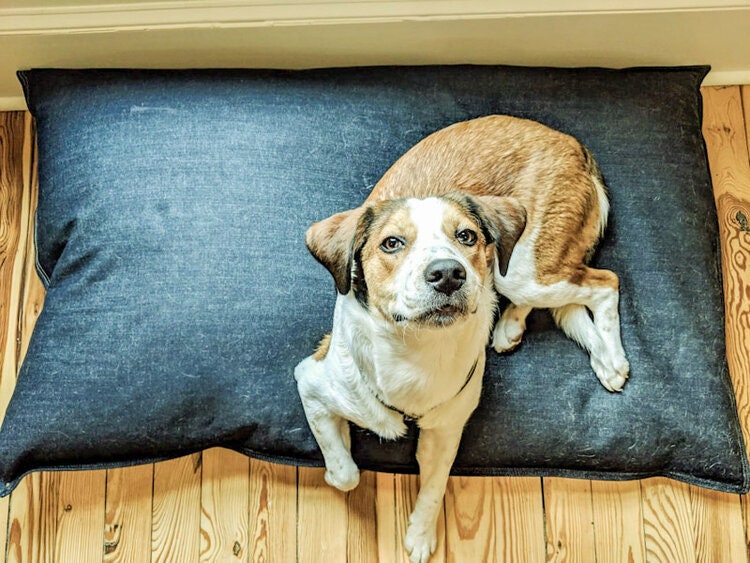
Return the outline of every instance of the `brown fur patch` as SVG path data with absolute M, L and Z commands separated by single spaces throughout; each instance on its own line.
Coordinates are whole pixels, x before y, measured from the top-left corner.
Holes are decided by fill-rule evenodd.
M 518 237 L 539 232 L 533 249 L 538 282 L 547 285 L 564 280 L 579 284 L 616 286 L 618 278 L 594 274 L 586 265 L 600 236 L 600 174 L 592 155 L 574 138 L 533 121 L 506 116 L 489 116 L 455 124 L 430 135 L 409 150 L 388 170 L 374 188 L 362 207 L 334 216 L 311 227 L 306 238 L 310 250 L 332 273 L 339 293 L 347 293 L 351 288 L 352 259 L 351 242 L 363 211 L 373 205 L 376 219 L 368 226 L 366 240 L 359 250 L 364 277 L 371 279 L 373 286 L 383 289 L 406 253 L 389 255 L 375 252 L 386 232 L 409 237 L 409 221 L 402 223 L 397 219 L 400 198 L 442 196 L 459 190 L 481 198 L 501 197 L 505 203 L 493 210 L 507 232 L 497 243 L 501 272 Z M 367 286 L 359 288 L 358 300 L 371 291 Z M 525 223 L 527 227 L 522 236 L 520 231 Z
M 474 198 L 481 207 L 486 221 L 490 224 L 499 261 L 498 267 L 500 274 L 504 276 L 507 271 L 508 265 L 513 249 L 525 230 L 526 226 L 526 211 L 515 198 L 506 196 L 474 196 Z
M 326 357 L 330 347 L 332 335 L 333 334 L 329 333 L 324 335 L 312 356 L 315 361 L 322 361 Z
M 539 218 L 540 232 L 534 249 L 537 271 L 537 278 L 540 283 L 549 284 L 566 279 L 574 283 L 580 283 L 576 270 L 584 264 L 587 256 L 598 240 L 599 234 L 599 198 L 594 180 L 590 174 L 585 154 L 579 144 L 575 143 L 561 150 L 555 161 L 541 161 L 538 166 L 543 168 L 536 172 L 541 185 L 555 185 L 557 190 L 548 190 L 540 208 L 545 211 Z
M 360 219 L 365 210 L 364 206 L 336 214 L 322 221 L 316 222 L 306 232 L 306 245 L 313 256 L 327 268 L 333 277 L 339 293 L 344 294 L 349 292 L 351 281 L 350 277 L 351 259 L 350 252 L 353 239 L 357 231 Z
M 477 273 L 482 280 L 485 277 L 488 267 L 491 263 L 485 250 L 488 243 L 484 234 L 482 226 L 467 211 L 467 209 L 454 201 L 451 201 L 451 205 L 449 206 L 442 225 L 444 233 L 449 239 L 454 241 L 454 244 L 469 261 L 472 267 Z M 469 229 L 473 231 L 477 234 L 477 242 L 472 246 L 467 246 L 460 243 L 455 236 L 463 229 Z
M 517 200 L 526 212 L 526 222 L 534 228 L 541 227 L 534 251 L 539 283 L 547 284 L 571 278 L 590 254 L 599 237 L 599 203 L 596 183 L 599 173 L 593 158 L 575 138 L 533 121 L 506 116 L 490 116 L 455 124 L 432 134 L 413 147 L 389 169 L 370 194 L 368 202 L 395 198 L 440 195 L 459 190 L 475 195 L 510 196 Z
M 374 217 L 369 229 L 367 238 L 360 254 L 361 268 L 368 287 L 368 301 L 373 303 L 377 307 L 383 302 L 393 298 L 390 281 L 407 257 L 412 243 L 417 239 L 417 229 L 411 219 L 408 208 L 403 200 L 396 200 L 373 207 Z M 395 237 L 405 242 L 403 248 L 397 252 L 387 253 L 380 249 L 381 244 L 387 237 Z

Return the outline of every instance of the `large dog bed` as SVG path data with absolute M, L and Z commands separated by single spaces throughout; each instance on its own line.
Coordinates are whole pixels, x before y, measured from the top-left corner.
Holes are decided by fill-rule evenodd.
M 359 204 L 395 159 L 426 135 L 453 122 L 495 113 L 531 118 L 578 137 L 597 158 L 610 190 L 612 220 L 593 262 L 620 275 L 623 342 L 633 370 L 623 393 L 609 394 L 596 380 L 585 353 L 555 327 L 546 311 L 533 312 L 522 346 L 506 356 L 489 351 L 481 404 L 468 425 L 453 471 L 462 475 L 552 475 L 619 480 L 662 475 L 726 491 L 741 492 L 748 488 L 747 462 L 725 359 L 717 221 L 702 139 L 700 86 L 706 67 L 622 70 L 452 66 L 336 69 L 291 72 L 250 70 L 160 71 L 120 70 L 35 70 L 19 73 L 38 130 L 40 191 L 36 228 L 38 268 L 48 293 L 0 433 L 0 494 L 8 494 L 24 474 L 32 470 L 106 467 L 165 459 L 220 445 L 266 460 L 315 466 L 323 464 L 296 391 L 292 370 L 330 327 L 335 291 L 330 275 L 305 250 L 304 231 L 311 222 Z M 363 430 L 353 431 L 353 456 L 364 469 L 415 472 L 415 427 L 405 439 L 388 443 Z

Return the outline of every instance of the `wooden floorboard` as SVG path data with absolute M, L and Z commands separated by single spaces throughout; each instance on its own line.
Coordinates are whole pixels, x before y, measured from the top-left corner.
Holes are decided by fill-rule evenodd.
M 544 502 L 546 526 L 546 539 L 548 560 L 556 562 L 583 563 L 596 561 L 595 541 L 591 489 L 591 481 L 556 478 L 545 478 L 544 483 Z
M 81 561 L 127 562 L 132 561 L 334 561 L 408 561 L 401 544 L 418 486 L 418 477 L 364 472 L 359 488 L 345 495 L 325 485 L 322 470 L 275 465 L 245 457 L 231 451 L 216 449 L 168 462 L 120 469 L 63 473 L 35 473 L 27 476 L 9 498 L 0 500 L 0 543 L 6 562 Z M 642 562 L 747 561 L 750 498 L 706 490 L 662 478 L 620 483 L 548 478 L 452 478 L 439 521 L 438 550 L 433 561 L 551 561 Z M 721 233 L 727 319 L 727 356 L 746 442 L 750 446 L 750 138 L 750 86 L 704 88 L 704 129 Z M 0 113 L 0 366 L 0 415 L 4 414 L 33 326 L 43 307 L 44 291 L 34 272 L 32 220 L 36 194 L 36 158 L 33 123 L 28 113 Z
M 151 538 L 152 551 L 151 556 L 152 563 L 170 563 L 176 561 L 197 561 L 200 553 L 200 531 L 202 454 L 198 453 L 192 455 L 156 464 L 154 468 Z
M 248 530 L 249 476 L 249 460 L 247 456 L 221 448 L 214 448 L 204 452 L 202 457 L 203 465 L 201 496 L 201 536 L 200 559 L 201 563 L 214 562 L 247 561 Z
M 598 563 L 617 563 L 623 561 L 636 563 L 646 561 L 641 490 L 640 484 L 636 481 L 621 482 L 591 481 L 592 513 L 595 535 L 595 551 Z
M 739 87 L 707 88 L 704 93 L 705 104 L 703 133 L 707 141 L 707 150 L 717 208 L 721 237 L 726 323 L 727 359 L 737 399 L 737 405 L 744 432 L 746 446 L 750 446 L 750 377 L 750 317 L 750 301 L 748 297 L 750 289 L 750 239 L 748 232 L 750 221 L 750 164 L 748 160 L 748 146 L 741 92 Z
M 325 484 L 323 469 L 299 468 L 298 493 L 297 552 L 297 562 L 302 563 L 314 563 L 318 561 L 346 561 L 348 550 L 348 512 L 345 494 Z
M 696 561 L 696 551 L 695 528 L 690 496 L 690 487 L 686 484 L 663 478 L 653 478 L 641 482 L 643 520 L 645 551 L 646 560 L 650 563 L 685 563 Z
M 750 143 L 747 101 L 748 87 L 704 88 L 704 117 L 703 132 L 706 142 L 721 234 L 722 262 L 726 318 L 727 359 L 737 401 L 737 406 L 745 440 L 746 448 L 750 448 L 750 297 L 750 226 Z M 702 557 L 719 542 L 734 557 L 740 557 L 740 541 L 747 554 L 748 536 L 747 497 L 743 498 L 739 507 L 728 497 L 715 498 L 711 496 L 711 501 L 694 506 L 694 510 L 707 509 L 710 513 L 696 515 L 703 533 L 696 538 L 702 543 L 698 550 Z M 737 522 L 742 522 L 742 536 L 734 527 Z M 734 540 L 725 546 L 727 535 Z
M 362 471 L 360 481 L 360 485 L 346 495 L 347 507 L 347 560 L 368 563 L 377 563 L 379 559 L 378 542 L 378 518 L 377 513 L 379 508 L 377 501 L 378 494 L 376 473 L 368 471 Z M 389 511 L 391 506 L 386 506 L 384 510 Z
M 100 470 L 83 472 L 79 475 L 73 472 L 64 472 L 48 473 L 47 478 L 55 482 L 56 494 L 50 497 L 57 501 L 43 516 L 47 519 L 49 528 L 54 530 L 54 546 L 49 544 L 44 546 L 48 553 L 48 559 L 54 561 L 96 561 L 102 559 L 104 548 L 104 536 L 106 471 Z
M 546 545 L 544 503 L 541 478 L 525 477 L 498 477 L 492 479 L 494 509 L 496 516 L 494 525 L 496 536 L 494 559 L 499 562 L 508 561 L 523 561 L 531 563 L 546 561 Z
M 250 542 L 247 561 L 295 561 L 297 549 L 297 469 L 293 467 L 273 464 L 251 459 L 250 464 L 249 513 L 249 534 Z
M 149 561 L 151 557 L 151 522 L 153 491 L 153 464 L 147 464 L 138 466 L 107 470 L 106 479 L 104 537 L 104 562 L 109 563 L 125 563 L 139 561 Z
M 487 561 L 497 552 L 495 523 L 498 517 L 495 511 L 492 479 L 473 477 L 450 477 L 445 499 L 445 518 L 446 548 L 449 561 Z
M 3 417 L 15 383 L 15 375 L 18 369 L 17 360 L 17 331 L 20 302 L 20 292 L 19 259 L 22 260 L 24 239 L 22 223 L 26 214 L 24 210 L 23 199 L 27 192 L 24 188 L 22 167 L 24 161 L 22 153 L 26 136 L 24 114 L 17 112 L 0 113 L 0 214 L 0 288 L 0 370 L 0 419 Z M 0 499 L 0 545 L 7 546 L 9 532 L 9 499 Z

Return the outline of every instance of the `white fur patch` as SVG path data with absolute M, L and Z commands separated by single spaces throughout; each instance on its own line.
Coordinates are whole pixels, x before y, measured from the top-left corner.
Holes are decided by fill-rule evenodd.
M 467 296 L 467 308 L 472 311 L 477 308 L 481 287 L 484 282 L 479 276 L 467 259 L 456 246 L 455 242 L 446 235 L 444 225 L 446 216 L 450 206 L 444 199 L 434 198 L 410 199 L 405 202 L 409 210 L 409 216 L 418 233 L 416 240 L 410 242 L 409 255 L 394 278 L 394 292 L 397 296 L 392 312 L 407 319 L 415 318 L 426 310 L 434 306 L 435 292 L 424 280 L 424 271 L 428 264 L 436 260 L 445 259 L 453 259 L 463 266 L 467 274 L 462 292 Z

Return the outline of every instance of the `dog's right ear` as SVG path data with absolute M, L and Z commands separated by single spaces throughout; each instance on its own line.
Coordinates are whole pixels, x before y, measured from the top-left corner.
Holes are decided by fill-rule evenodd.
M 334 279 L 337 291 L 343 295 L 347 294 L 351 288 L 353 271 L 355 264 L 355 254 L 362 246 L 368 221 L 364 220 L 368 215 L 369 208 L 363 206 L 336 214 L 324 220 L 315 223 L 308 228 L 306 235 L 306 245 L 311 254 L 330 272 Z

